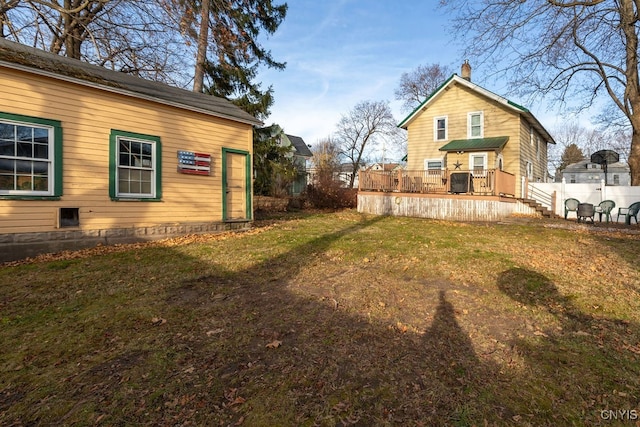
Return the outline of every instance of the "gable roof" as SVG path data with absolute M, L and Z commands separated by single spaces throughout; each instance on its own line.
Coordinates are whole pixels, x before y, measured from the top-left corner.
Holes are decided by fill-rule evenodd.
M 543 136 L 546 141 L 555 144 L 555 142 L 549 133 L 544 127 L 530 111 L 524 107 L 519 105 L 480 86 L 460 77 L 455 73 L 435 90 L 397 126 L 406 130 L 411 122 L 412 122 L 425 110 L 443 93 L 451 86 L 455 84 L 459 84 L 473 91 L 478 94 L 496 102 L 502 105 L 506 109 L 514 111 L 524 117 L 527 122 Z
M 301 137 L 285 134 L 295 149 L 296 151 L 296 155 L 304 157 L 313 157 L 313 155 L 304 141 Z
M 234 121 L 252 125 L 261 125 L 262 122 L 238 107 L 226 99 L 174 87 L 161 83 L 147 80 L 80 61 L 40 50 L 0 38 L 0 68 L 5 67 L 104 90 L 151 101 Z
M 440 148 L 439 151 L 477 151 L 498 150 L 503 148 L 509 140 L 509 136 L 502 136 L 500 137 L 467 139 L 459 140 L 453 140 Z
M 392 171 L 401 166 L 399 163 L 395 163 L 391 162 L 393 163 L 382 163 L 384 164 L 379 163 L 375 163 L 365 168 L 365 170 L 369 171 L 376 167 L 376 166 L 381 167 L 384 172 Z
M 585 159 L 578 162 L 570 164 L 565 167 L 562 172 L 565 173 L 593 173 L 599 171 L 604 172 L 604 168 L 599 164 L 591 162 L 589 159 Z M 618 162 L 607 165 L 607 169 L 609 173 L 616 171 L 620 171 L 627 172 L 630 170 L 629 166 L 624 162 Z M 591 168 L 590 165 L 594 165 Z

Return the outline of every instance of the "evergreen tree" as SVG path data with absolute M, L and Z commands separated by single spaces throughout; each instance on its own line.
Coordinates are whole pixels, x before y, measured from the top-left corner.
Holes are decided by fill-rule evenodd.
M 254 129 L 254 139 L 253 143 L 254 153 L 254 168 L 255 174 L 254 189 L 255 195 L 276 196 L 282 196 L 288 194 L 289 187 L 297 175 L 297 170 L 293 162 L 293 146 L 283 143 L 284 132 L 280 126 L 275 124 L 268 127 Z
M 572 143 L 566 147 L 564 151 L 561 156 L 561 163 L 557 169 L 557 173 L 561 173 L 568 165 L 581 161 L 585 159 L 585 157 L 581 149 L 574 143 Z

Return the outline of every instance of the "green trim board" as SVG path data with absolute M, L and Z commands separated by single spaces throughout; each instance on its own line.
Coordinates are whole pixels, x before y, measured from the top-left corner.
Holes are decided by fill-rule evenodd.
M 53 147 L 53 177 L 54 181 L 53 186 L 53 194 L 49 195 L 38 195 L 30 196 L 26 194 L 18 195 L 1 195 L 0 199 L 31 200 L 59 200 L 63 193 L 63 134 L 61 121 L 25 115 L 0 112 L 0 119 L 8 120 L 16 122 L 21 122 L 30 124 L 47 126 L 52 128 L 54 136 Z
M 496 151 L 500 150 L 505 146 L 509 139 L 509 136 L 500 136 L 500 137 L 468 139 L 451 141 L 439 149 L 441 151 L 445 151 L 449 152 L 456 151 L 461 151 L 465 152 L 472 151 L 487 151 L 491 150 Z
M 153 202 L 161 201 L 162 197 L 162 146 L 160 137 L 126 131 L 112 129 L 110 134 L 109 143 L 109 197 L 114 201 L 142 201 Z M 155 178 L 155 193 L 153 197 L 127 197 L 117 196 L 116 179 L 117 174 L 118 158 L 118 137 L 123 137 L 146 141 L 155 142 L 155 148 L 154 170 Z
M 252 175 L 251 154 L 247 151 L 222 147 L 222 180 L 221 184 L 222 192 L 222 220 L 227 222 L 227 195 L 226 191 L 227 169 L 227 154 L 237 154 L 245 156 L 245 171 L 246 203 L 246 211 L 245 215 L 247 220 L 253 220 L 252 212 L 253 214 L 252 205 Z
M 406 125 L 409 120 L 426 104 L 443 88 L 449 84 L 452 79 L 457 75 L 453 73 L 450 77 L 437 88 L 421 103 L 412 111 L 407 115 L 405 119 L 400 122 L 396 127 L 402 128 Z

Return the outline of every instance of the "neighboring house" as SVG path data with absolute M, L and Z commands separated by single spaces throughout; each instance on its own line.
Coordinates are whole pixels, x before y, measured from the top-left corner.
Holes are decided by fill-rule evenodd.
M 251 160 L 253 127 L 262 123 L 226 100 L 145 80 L 0 39 L 0 202 L 0 260 L 77 247 L 165 237 L 169 235 L 246 228 L 252 217 Z
M 281 176 L 276 176 L 264 177 L 260 174 L 272 174 L 273 170 L 269 168 L 270 172 L 266 172 L 266 170 L 259 167 L 263 163 L 268 162 L 266 158 L 261 159 L 256 156 L 262 155 L 270 158 L 268 153 L 264 153 L 259 149 L 254 149 L 254 159 L 255 175 L 258 180 L 256 187 L 256 192 L 260 194 L 260 185 L 268 185 L 269 194 L 277 193 L 279 195 L 284 195 L 284 193 L 295 196 L 299 195 L 306 187 L 307 183 L 307 161 L 313 156 L 309 148 L 301 137 L 287 134 L 284 131 L 278 124 L 273 124 L 269 126 L 257 129 L 256 134 L 258 138 L 268 138 L 286 151 L 282 155 L 290 159 L 296 169 L 297 173 L 296 177 L 292 183 L 288 180 L 280 180 Z
M 462 68 L 462 77 L 454 74 L 447 80 L 398 125 L 408 131 L 407 170 L 442 173 L 443 183 L 455 171 L 472 177 L 487 176 L 487 171 L 502 171 L 512 175 L 510 181 L 515 183 L 514 196 L 521 197 L 521 183 L 524 176 L 530 182 L 547 181 L 547 145 L 555 143 L 550 134 L 529 110 L 487 90 L 471 82 L 471 74 L 469 64 L 465 62 Z M 453 188 L 449 187 L 450 192 L 456 192 Z
M 561 173 L 562 177 L 566 183 L 599 183 L 603 181 L 608 185 L 613 186 L 627 186 L 631 185 L 631 181 L 630 168 L 626 163 L 618 162 L 607 165 L 607 175 L 605 180 L 605 172 L 601 164 L 591 162 L 590 160 L 584 160 L 568 165 Z
M 334 172 L 333 177 L 334 181 L 339 182 L 342 187 L 348 187 L 350 183 L 351 177 L 353 173 L 353 165 L 350 163 L 341 163 Z M 310 183 L 317 183 L 318 179 L 317 172 L 315 166 L 313 166 L 308 169 L 309 179 Z M 354 180 L 354 188 L 357 188 L 359 183 L 359 177 L 357 173 Z M 361 167 L 360 170 L 365 170 L 365 167 Z
M 376 171 L 393 172 L 399 169 L 403 169 L 402 165 L 398 163 L 375 163 L 365 169 L 368 171 Z
M 301 137 L 285 134 L 285 136 L 293 147 L 294 149 L 294 156 L 293 161 L 298 171 L 298 178 L 292 183 L 291 192 L 292 195 L 298 195 L 306 189 L 308 173 L 307 168 L 307 161 L 313 156 L 308 146 Z

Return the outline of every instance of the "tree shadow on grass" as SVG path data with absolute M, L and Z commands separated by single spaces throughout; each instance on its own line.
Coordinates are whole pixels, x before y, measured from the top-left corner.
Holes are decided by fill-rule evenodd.
M 367 317 L 361 309 L 339 306 L 314 294 L 293 292 L 290 285 L 308 265 L 327 255 L 333 243 L 374 226 L 382 217 L 351 223 L 331 233 L 325 233 L 242 271 L 231 271 L 169 248 L 154 248 L 149 256 L 165 261 L 165 269 L 181 271 L 182 280 L 155 279 L 163 272 L 145 272 L 143 263 L 127 261 L 131 254 L 117 254 L 110 274 L 114 277 L 131 277 L 132 281 L 104 279 L 103 289 L 89 299 L 74 291 L 75 284 L 66 282 L 58 300 L 42 302 L 43 306 L 71 304 L 75 310 L 66 314 L 53 313 L 47 321 L 60 324 L 68 335 L 88 336 L 91 341 L 49 356 L 27 344 L 19 351 L 36 355 L 38 366 L 29 362 L 1 380 L 0 394 L 8 404 L 0 407 L 0 424 L 205 425 L 472 425 L 475 418 L 486 412 L 483 390 L 494 381 L 497 369 L 493 364 L 480 361 L 466 332 L 459 326 L 454 308 L 445 291 L 455 289 L 455 284 L 434 281 L 423 302 L 432 315 L 421 333 Z M 78 315 L 91 304 L 96 313 L 89 317 Z M 128 308 L 127 300 L 143 298 L 147 306 L 131 301 L 134 310 Z M 33 376 L 40 368 L 47 370 L 44 377 Z M 93 273 L 85 265 L 80 276 Z M 37 298 L 38 288 L 32 288 L 29 294 Z M 148 319 L 149 313 L 156 313 L 158 318 Z M 495 418 L 502 416 L 498 407 Z
M 544 323 L 556 325 L 534 330 L 534 336 L 514 338 L 513 343 L 526 362 L 528 373 L 514 380 L 521 385 L 523 391 L 530 395 L 530 413 L 534 424 L 536 415 L 554 418 L 561 424 L 606 425 L 617 422 L 628 425 L 638 419 L 640 364 L 640 329 L 637 324 L 621 320 L 595 316 L 582 312 L 572 302 L 572 298 L 561 294 L 549 278 L 534 271 L 521 268 L 513 268 L 500 274 L 497 283 L 500 290 L 527 310 L 533 310 L 540 316 L 549 319 Z M 533 388 L 526 382 L 533 382 L 540 393 L 536 396 Z M 518 397 L 527 399 L 524 392 Z M 608 411 L 615 411 L 615 416 Z
M 559 319 L 568 334 L 545 331 L 545 336 L 514 338 L 514 343 L 526 365 L 517 371 L 477 353 L 468 332 L 461 326 L 452 295 L 458 284 L 422 278 L 425 289 L 418 303 L 428 309 L 424 330 L 409 329 L 366 315 L 367 308 L 343 306 L 323 296 L 297 292 L 290 286 L 315 262 L 328 268 L 333 244 L 344 238 L 352 239 L 384 218 L 379 217 L 352 223 L 330 233 L 325 233 L 242 271 L 233 271 L 217 266 L 212 258 L 191 256 L 170 248 L 154 249 L 153 257 L 165 260 L 166 270 L 180 270 L 181 279 L 156 282 L 153 276 L 128 288 L 118 283 L 105 283 L 104 295 L 95 296 L 106 306 L 84 325 L 67 324 L 70 335 L 78 328 L 96 330 L 91 354 L 67 354 L 60 361 L 60 385 L 41 379 L 43 391 L 16 386 L 21 370 L 0 391 L 12 404 L 0 407 L 0 421 L 8 424 L 203 425 L 424 425 L 541 424 L 536 416 L 545 415 L 545 421 L 559 415 L 558 424 L 580 423 L 580 409 L 585 412 L 598 405 L 561 412 L 563 387 L 584 396 L 585 406 L 590 393 L 606 394 L 613 382 L 632 371 L 628 354 L 613 358 L 614 344 L 603 337 L 604 354 L 598 343 L 590 343 L 596 332 L 578 328 L 583 322 L 613 332 L 615 323 L 589 317 L 577 311 L 549 280 L 533 271 L 512 268 L 498 277 L 498 288 L 523 306 L 538 307 Z M 625 362 L 617 377 L 593 380 L 602 371 L 592 366 L 592 353 L 602 352 L 593 363 Z M 110 294 L 127 297 L 144 298 L 148 303 L 145 313 L 128 311 L 126 301 L 112 308 Z M 143 265 L 124 261 L 131 257 L 123 255 L 114 270 L 120 268 L 136 277 L 144 277 Z M 11 407 L 31 405 L 26 418 L 16 419 Z M 379 288 L 396 284 L 383 282 L 396 276 L 375 275 Z M 79 298 L 71 283 L 64 299 Z M 62 416 L 51 415 L 54 406 L 63 406 Z M 601 403 L 629 404 L 629 398 Z M 363 293 L 369 292 L 366 281 L 358 283 Z M 152 323 L 146 313 L 158 314 Z M 110 316 L 118 320 L 105 327 Z M 637 333 L 636 325 L 625 325 Z M 117 339 L 126 332 L 128 340 Z M 47 376 L 59 373 L 54 368 Z
M 480 396 L 495 376 L 497 368 L 490 363 L 480 362 L 466 333 L 457 322 L 455 311 L 444 290 L 433 289 L 433 299 L 424 303 L 433 308 L 433 318 L 424 333 L 416 333 L 346 312 L 331 301 L 292 293 L 286 286 L 313 259 L 328 251 L 333 242 L 376 224 L 381 218 L 366 220 L 334 233 L 323 235 L 288 252 L 269 259 L 254 268 L 230 274 L 225 271 L 186 282 L 169 296 L 169 300 L 177 301 L 188 295 L 188 306 L 209 323 L 213 314 L 217 319 L 209 327 L 214 339 L 198 349 L 192 345 L 193 357 L 180 363 L 193 365 L 210 391 L 214 384 L 218 389 L 214 396 L 208 392 L 198 398 L 211 403 L 212 397 L 220 413 L 209 413 L 203 420 L 219 419 L 222 414 L 232 420 L 244 420 L 251 425 L 412 425 L 470 425 L 485 403 Z M 500 417 L 501 408 L 497 408 L 496 418 Z M 216 301 L 209 301 L 212 292 Z

